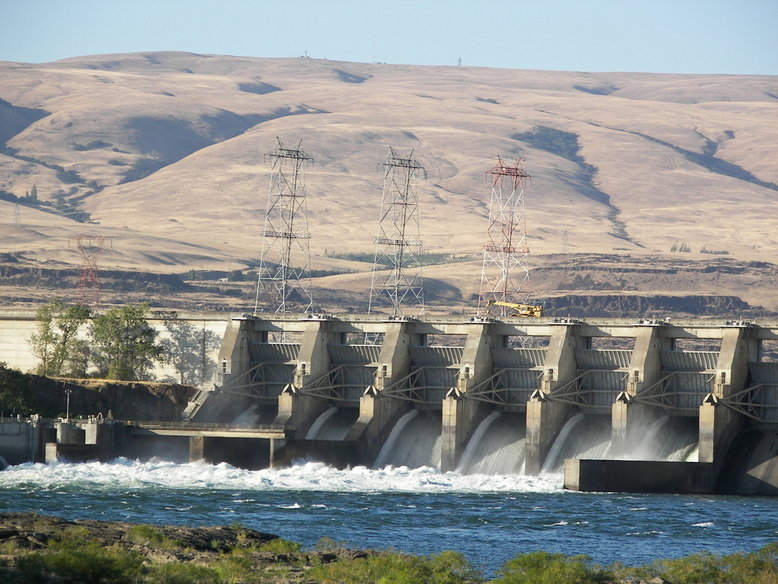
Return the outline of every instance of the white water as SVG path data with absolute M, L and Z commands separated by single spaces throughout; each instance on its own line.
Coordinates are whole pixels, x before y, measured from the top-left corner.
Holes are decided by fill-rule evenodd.
M 543 472 L 560 472 L 565 459 L 569 458 L 588 459 L 604 459 L 609 457 L 610 443 L 610 421 L 602 417 L 588 416 L 578 413 L 566 422 L 550 449 L 542 468 Z
M 468 443 L 463 454 L 457 471 L 466 474 L 523 474 L 525 458 L 525 429 L 523 424 L 517 424 L 518 420 L 505 414 L 494 412 L 481 422 Z
M 547 455 L 542 471 L 547 472 L 559 466 L 559 459 L 563 448 L 569 436 L 573 430 L 583 419 L 583 414 L 578 413 L 567 421 L 558 435 L 551 447 Z
M 383 466 L 406 466 L 412 468 L 427 467 L 440 468 L 441 450 L 441 425 L 440 414 L 436 412 L 414 410 L 402 416 L 391 432 L 375 460 L 374 468 L 379 468 Z
M 243 470 L 224 463 L 214 465 L 203 463 L 177 464 L 160 460 L 144 462 L 117 459 L 109 463 L 79 463 L 25 464 L 12 466 L 0 473 L 0 488 L 27 488 L 56 490 L 75 487 L 82 490 L 105 491 L 145 489 L 154 488 L 277 491 L 313 491 L 367 493 L 394 492 L 427 493 L 519 492 L 540 493 L 561 492 L 563 479 L 560 474 L 547 474 L 538 476 L 494 475 L 463 475 L 456 472 L 443 473 L 429 467 L 414 468 L 389 466 L 381 469 L 358 467 L 342 470 L 335 469 L 322 463 L 301 461 L 285 469 Z
M 697 431 L 696 426 L 683 419 L 669 416 L 662 416 L 647 427 L 645 432 L 634 439 L 636 443 L 618 458 L 632 460 L 687 461 L 697 461 Z
M 473 466 L 476 453 L 478 451 L 484 436 L 491 425 L 500 415 L 499 411 L 494 411 L 481 422 L 468 443 L 462 455 L 459 466 L 458 471 L 465 472 Z
M 309 440 L 317 438 L 319 433 L 328 420 L 338 412 L 338 408 L 331 407 L 320 415 L 311 426 L 306 435 L 305 439 Z
M 385 466 L 389 457 L 395 449 L 397 442 L 407 426 L 418 414 L 418 410 L 413 409 L 402 416 L 395 425 L 381 448 L 377 456 L 373 466 L 377 468 Z

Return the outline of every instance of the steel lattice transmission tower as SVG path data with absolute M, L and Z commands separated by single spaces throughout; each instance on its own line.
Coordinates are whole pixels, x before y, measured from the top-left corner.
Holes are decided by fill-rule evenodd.
M 488 305 L 490 301 L 504 301 L 525 302 L 528 294 L 522 295 L 521 288 L 529 280 L 529 272 L 526 261 L 528 253 L 524 201 L 524 186 L 529 176 L 522 168 L 520 158 L 512 166 L 506 165 L 498 155 L 498 163 L 488 172 L 491 176 L 491 197 L 487 235 L 487 243 L 484 248 L 478 308 L 479 312 Z
M 98 276 L 98 262 L 100 254 L 106 246 L 111 244 L 111 240 L 101 236 L 91 235 L 82 235 L 69 239 L 69 245 L 74 243 L 81 256 L 81 264 L 77 283 L 76 300 L 81 305 L 97 308 L 100 301 L 100 288 Z
M 313 159 L 302 150 L 300 141 L 296 148 L 286 148 L 277 137 L 277 148 L 267 155 L 272 164 L 266 214 L 262 236 L 262 244 L 255 305 L 255 313 L 259 311 L 260 297 L 274 305 L 274 312 L 286 313 L 294 306 L 307 313 L 312 307 L 312 299 L 310 279 L 310 235 L 308 231 L 305 177 L 305 168 Z
M 383 164 L 385 172 L 377 237 L 375 241 L 375 252 L 368 311 L 372 312 L 381 297 L 385 296 L 390 301 L 393 316 L 402 315 L 402 305 L 406 299 L 414 301 L 423 311 L 424 305 L 420 258 L 422 245 L 420 238 L 416 177 L 423 168 L 413 157 L 413 151 L 405 158 L 399 157 L 391 147 Z

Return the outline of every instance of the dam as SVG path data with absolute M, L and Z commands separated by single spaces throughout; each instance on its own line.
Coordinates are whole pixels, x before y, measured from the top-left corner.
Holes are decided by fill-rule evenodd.
M 444 471 L 487 472 L 490 456 L 495 471 L 532 474 L 564 470 L 567 488 L 586 490 L 662 490 L 696 492 L 747 491 L 778 494 L 778 323 L 604 319 L 441 317 L 407 318 L 363 315 L 263 314 L 234 318 L 227 327 L 219 355 L 217 380 L 212 389 L 200 391 L 185 410 L 187 420 L 210 422 L 232 420 L 287 428 L 286 439 L 274 442 L 290 456 L 315 456 L 337 464 L 434 466 Z
M 210 326 L 223 332 L 214 382 L 199 389 L 187 403 L 181 422 L 162 424 L 111 421 L 112 454 L 135 456 L 153 455 L 161 444 L 171 444 L 184 460 L 206 459 L 252 465 L 282 465 L 302 457 L 340 466 L 430 466 L 445 471 L 506 475 L 563 472 L 567 489 L 609 491 L 778 494 L 778 322 L 694 320 L 596 319 L 449 316 L 394 317 L 378 315 L 265 313 L 214 317 Z M 18 421 L 6 431 L 21 435 L 25 430 Z

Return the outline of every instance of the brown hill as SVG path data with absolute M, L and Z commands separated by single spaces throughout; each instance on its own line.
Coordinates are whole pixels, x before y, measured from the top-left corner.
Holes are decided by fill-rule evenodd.
M 546 267 L 562 276 L 532 275 L 530 290 L 539 295 L 602 293 L 602 285 L 625 294 L 665 293 L 732 294 L 775 311 L 778 307 L 772 288 L 778 251 L 778 164 L 778 77 L 762 76 L 586 73 L 348 63 L 308 59 L 255 59 L 172 52 L 84 57 L 43 64 L 0 63 L 0 249 L 21 266 L 78 267 L 79 257 L 70 238 L 86 232 L 111 238 L 99 261 L 107 269 L 184 274 L 192 270 L 225 272 L 257 265 L 270 167 L 265 158 L 279 136 L 288 145 L 299 141 L 316 162 L 307 170 L 308 214 L 314 268 L 356 272 L 316 280 L 318 289 L 364 293 L 370 263 L 331 259 L 334 253 L 371 254 L 376 233 L 383 175 L 378 169 L 388 147 L 414 154 L 427 171 L 418 186 L 422 237 L 426 251 L 477 258 L 469 263 L 442 264 L 425 269 L 441 305 L 467 304 L 480 278 L 479 253 L 485 241 L 490 190 L 486 175 L 499 155 L 509 160 L 521 157 L 532 179 L 525 195 L 532 267 Z M 665 268 L 677 262 L 702 266 L 734 263 L 751 274 L 747 284 L 721 269 L 718 278 L 635 278 L 574 285 L 565 254 L 583 255 L 618 270 L 625 262 Z M 671 253 L 681 243 L 689 247 L 689 253 Z

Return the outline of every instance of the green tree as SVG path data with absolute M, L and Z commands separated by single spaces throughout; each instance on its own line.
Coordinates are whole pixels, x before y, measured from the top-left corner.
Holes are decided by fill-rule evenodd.
M 60 376 L 65 374 L 83 376 L 85 372 L 85 367 L 78 365 L 83 362 L 82 356 L 87 347 L 85 340 L 78 338 L 78 332 L 91 316 L 91 309 L 82 305 L 70 305 L 59 299 L 54 299 L 39 308 L 36 314 L 37 326 L 37 332 L 31 335 L 30 342 L 34 354 L 42 361 L 36 371 L 42 375 Z
M 157 331 L 148 323 L 147 316 L 149 308 L 147 304 L 125 306 L 111 310 L 94 318 L 91 327 L 92 347 L 93 345 L 92 359 L 99 375 L 106 378 L 130 381 L 148 379 L 149 371 L 155 361 L 162 361 L 164 351 L 162 346 L 156 343 Z
M 25 414 L 29 412 L 29 406 L 26 397 L 29 394 L 27 381 L 22 373 L 13 369 L 8 368 L 6 363 L 0 361 L 0 413 L 7 414 Z
M 199 327 L 175 318 L 165 318 L 164 323 L 169 333 L 170 338 L 162 340 L 161 343 L 168 361 L 172 364 L 178 374 L 180 384 L 200 385 L 212 376 L 216 365 L 215 361 L 210 357 L 210 353 L 220 345 L 220 339 L 213 331 L 207 330 L 205 326 Z

